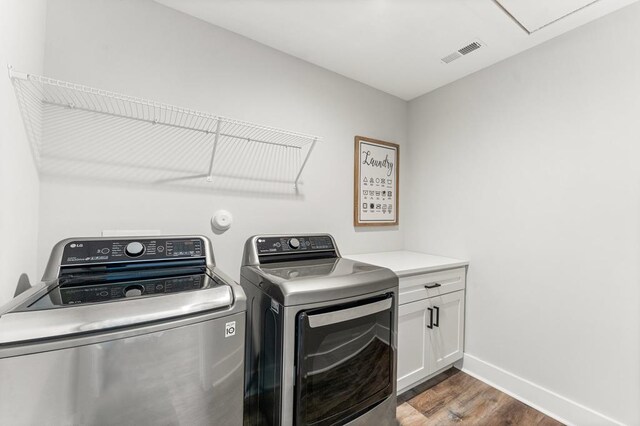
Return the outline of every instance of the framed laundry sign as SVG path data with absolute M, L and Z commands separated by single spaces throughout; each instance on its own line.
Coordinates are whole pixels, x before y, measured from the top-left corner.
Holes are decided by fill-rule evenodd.
M 355 140 L 354 162 L 354 226 L 389 226 L 398 225 L 399 177 L 399 145 L 392 143 L 368 138 L 356 135 Z

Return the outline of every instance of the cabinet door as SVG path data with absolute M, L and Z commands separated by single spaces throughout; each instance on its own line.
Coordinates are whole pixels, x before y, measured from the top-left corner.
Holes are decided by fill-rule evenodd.
M 417 301 L 399 306 L 398 327 L 397 378 L 398 376 L 397 390 L 401 391 L 408 386 L 428 375 L 430 367 L 429 363 L 427 343 L 427 331 L 426 326 L 429 322 L 429 314 L 428 310 L 430 303 L 428 299 Z
M 430 305 L 429 307 L 433 309 L 434 315 L 433 328 L 429 329 L 427 333 L 427 343 L 430 362 L 429 373 L 434 372 L 447 366 L 462 358 L 463 354 L 464 330 L 464 290 L 455 292 L 435 297 L 429 299 Z

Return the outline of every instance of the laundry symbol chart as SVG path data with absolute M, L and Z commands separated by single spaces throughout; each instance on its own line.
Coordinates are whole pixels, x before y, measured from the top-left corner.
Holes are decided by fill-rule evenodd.
M 354 190 L 355 198 L 352 204 L 352 208 L 354 212 L 354 226 L 377 225 L 383 225 L 396 224 L 398 220 L 398 215 L 394 206 L 397 201 L 398 187 L 398 145 L 390 143 L 380 143 L 376 141 L 356 137 L 356 153 L 354 165 L 355 169 Z

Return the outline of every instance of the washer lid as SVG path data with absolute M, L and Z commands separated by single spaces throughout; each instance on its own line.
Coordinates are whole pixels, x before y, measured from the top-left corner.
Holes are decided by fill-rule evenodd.
M 398 278 L 392 271 L 386 268 L 342 258 L 303 260 L 290 262 L 276 263 L 258 266 L 243 266 L 242 271 L 242 277 L 252 282 L 283 306 L 296 305 L 334 300 L 371 293 L 398 286 Z
M 154 322 L 218 310 L 226 310 L 234 305 L 234 294 L 232 286 L 218 278 L 212 278 L 207 274 L 176 276 L 160 279 L 146 280 L 112 283 L 90 283 L 84 286 L 74 286 L 69 290 L 73 293 L 66 296 L 59 280 L 44 284 L 20 305 L 0 315 L 0 346 L 41 339 L 53 339 L 65 336 L 98 332 Z M 156 286 L 161 282 L 165 286 L 170 283 L 177 285 L 197 283 L 198 289 L 147 296 L 133 294 L 104 301 L 90 300 L 94 296 L 100 298 L 100 293 L 107 292 L 107 298 L 112 289 L 123 292 L 130 288 L 144 288 L 149 285 Z M 64 303 L 79 300 L 89 297 L 86 301 L 75 303 Z M 55 303 L 56 299 L 63 303 Z

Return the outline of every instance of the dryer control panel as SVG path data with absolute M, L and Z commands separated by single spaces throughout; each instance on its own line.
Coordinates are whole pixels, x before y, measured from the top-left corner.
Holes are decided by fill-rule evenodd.
M 287 236 L 259 237 L 256 242 L 256 247 L 259 255 L 275 254 L 282 253 L 302 252 L 335 251 L 335 247 L 332 238 L 327 235 L 321 235 L 319 236 Z

